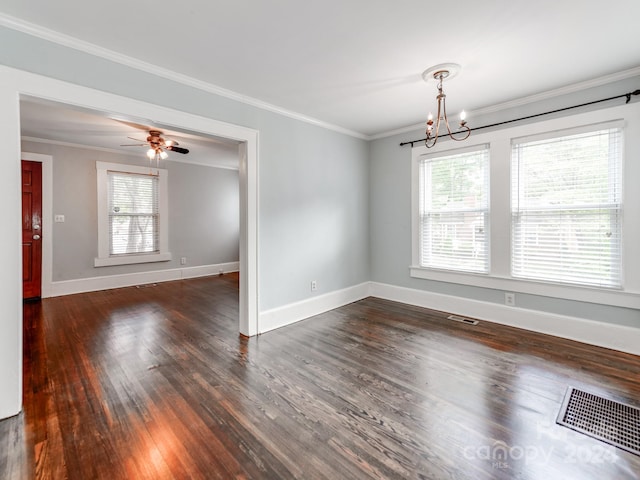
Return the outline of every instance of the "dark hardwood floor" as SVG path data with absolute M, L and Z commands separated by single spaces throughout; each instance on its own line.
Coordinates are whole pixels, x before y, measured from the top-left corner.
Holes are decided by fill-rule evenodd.
M 442 313 L 370 298 L 255 338 L 245 339 L 237 334 L 237 275 L 213 277 L 47 299 L 39 303 L 25 304 L 24 413 L 0 422 L 0 479 L 163 479 L 167 478 L 306 479 L 418 478 L 441 479 L 640 479 L 640 458 L 554 424 L 568 384 L 634 405 L 640 405 L 640 357 L 484 322 L 474 327 L 446 320 Z

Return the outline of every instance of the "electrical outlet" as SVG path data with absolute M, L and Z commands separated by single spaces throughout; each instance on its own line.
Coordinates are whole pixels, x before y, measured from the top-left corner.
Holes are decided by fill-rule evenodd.
M 61 214 L 56 214 L 54 217 L 54 222 L 57 223 L 64 223 L 65 221 L 65 216 Z
M 316 291 L 317 289 L 317 282 L 314 280 L 315 281 L 311 281 L 311 291 Z
M 509 292 L 505 292 L 505 305 L 510 306 L 515 306 L 515 293 Z
M 181 257 L 180 260 L 180 264 L 182 265 L 186 265 L 187 261 L 187 258 L 185 257 Z

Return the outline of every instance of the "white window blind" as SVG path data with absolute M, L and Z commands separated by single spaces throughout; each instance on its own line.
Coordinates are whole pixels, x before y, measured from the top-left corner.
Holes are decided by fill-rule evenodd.
M 159 235 L 158 176 L 107 171 L 108 183 L 109 235 L 109 255 L 121 255 L 159 252 Z
M 432 268 L 482 273 L 488 273 L 488 238 L 489 212 L 488 201 L 489 179 L 489 150 L 487 145 L 443 156 L 423 158 L 419 165 L 420 266 Z
M 552 138 L 513 140 L 512 145 L 512 276 L 536 280 L 603 287 L 620 287 L 621 283 L 622 141 L 622 127 L 602 126 L 595 130 L 564 135 Z

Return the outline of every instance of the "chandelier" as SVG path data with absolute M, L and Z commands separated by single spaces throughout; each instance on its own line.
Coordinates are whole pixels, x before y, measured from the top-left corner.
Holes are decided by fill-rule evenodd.
M 446 110 L 446 96 L 443 90 L 443 80 L 447 78 L 451 78 L 459 72 L 460 66 L 456 64 L 440 64 L 426 70 L 422 75 L 424 80 L 428 82 L 432 79 L 437 81 L 438 96 L 436 96 L 437 102 L 437 114 L 434 127 L 434 119 L 432 113 L 429 113 L 426 125 L 426 135 L 425 144 L 427 148 L 433 147 L 437 142 L 439 135 L 439 129 L 442 122 L 446 127 L 447 133 L 443 132 L 442 136 L 448 134 L 450 138 L 456 141 L 462 141 L 466 139 L 470 136 L 471 130 L 466 124 L 466 114 L 463 109 L 460 115 L 459 129 L 455 132 L 452 132 Z

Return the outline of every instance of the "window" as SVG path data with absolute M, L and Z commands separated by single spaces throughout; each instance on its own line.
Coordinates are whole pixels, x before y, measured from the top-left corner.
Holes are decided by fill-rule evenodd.
M 151 169 L 143 167 L 97 162 L 98 210 L 98 256 L 94 262 L 95 267 L 103 266 L 164 261 L 170 260 L 172 256 L 168 253 L 167 206 L 167 171 L 163 169 Z
M 109 207 L 109 255 L 122 255 L 146 253 L 155 253 L 159 252 L 158 229 L 159 222 L 158 193 L 158 176 L 107 171 Z
M 512 143 L 512 191 L 511 195 L 512 217 L 512 276 L 528 279 L 602 287 L 621 287 L 622 129 L 618 127 L 606 128 L 600 127 L 596 130 L 537 138 L 516 139 Z
M 482 273 L 488 273 L 488 233 L 489 219 L 488 196 L 489 174 L 489 151 L 487 145 L 470 149 L 458 150 L 442 154 L 424 156 L 419 163 L 419 171 L 420 263 L 421 267 Z
M 411 255 L 410 276 L 419 279 L 491 289 L 498 302 L 503 303 L 503 292 L 512 292 L 636 309 L 640 308 L 640 256 L 640 222 L 640 190 L 637 186 L 640 176 L 640 141 L 640 102 L 483 132 L 474 132 L 461 150 L 454 150 L 450 141 L 440 142 L 432 148 L 416 144 L 411 153 Z M 433 229 L 428 222 L 437 209 L 428 206 L 430 180 L 427 161 L 488 150 L 488 203 L 485 234 L 486 270 L 472 270 L 460 259 L 448 258 L 439 252 L 429 236 Z M 474 256 L 465 250 L 456 252 L 462 259 Z M 452 226 L 439 226 L 432 222 L 451 236 Z M 477 244 L 470 252 L 482 251 Z M 434 254 L 440 263 L 433 262 Z M 432 205 L 440 205 L 432 199 Z

